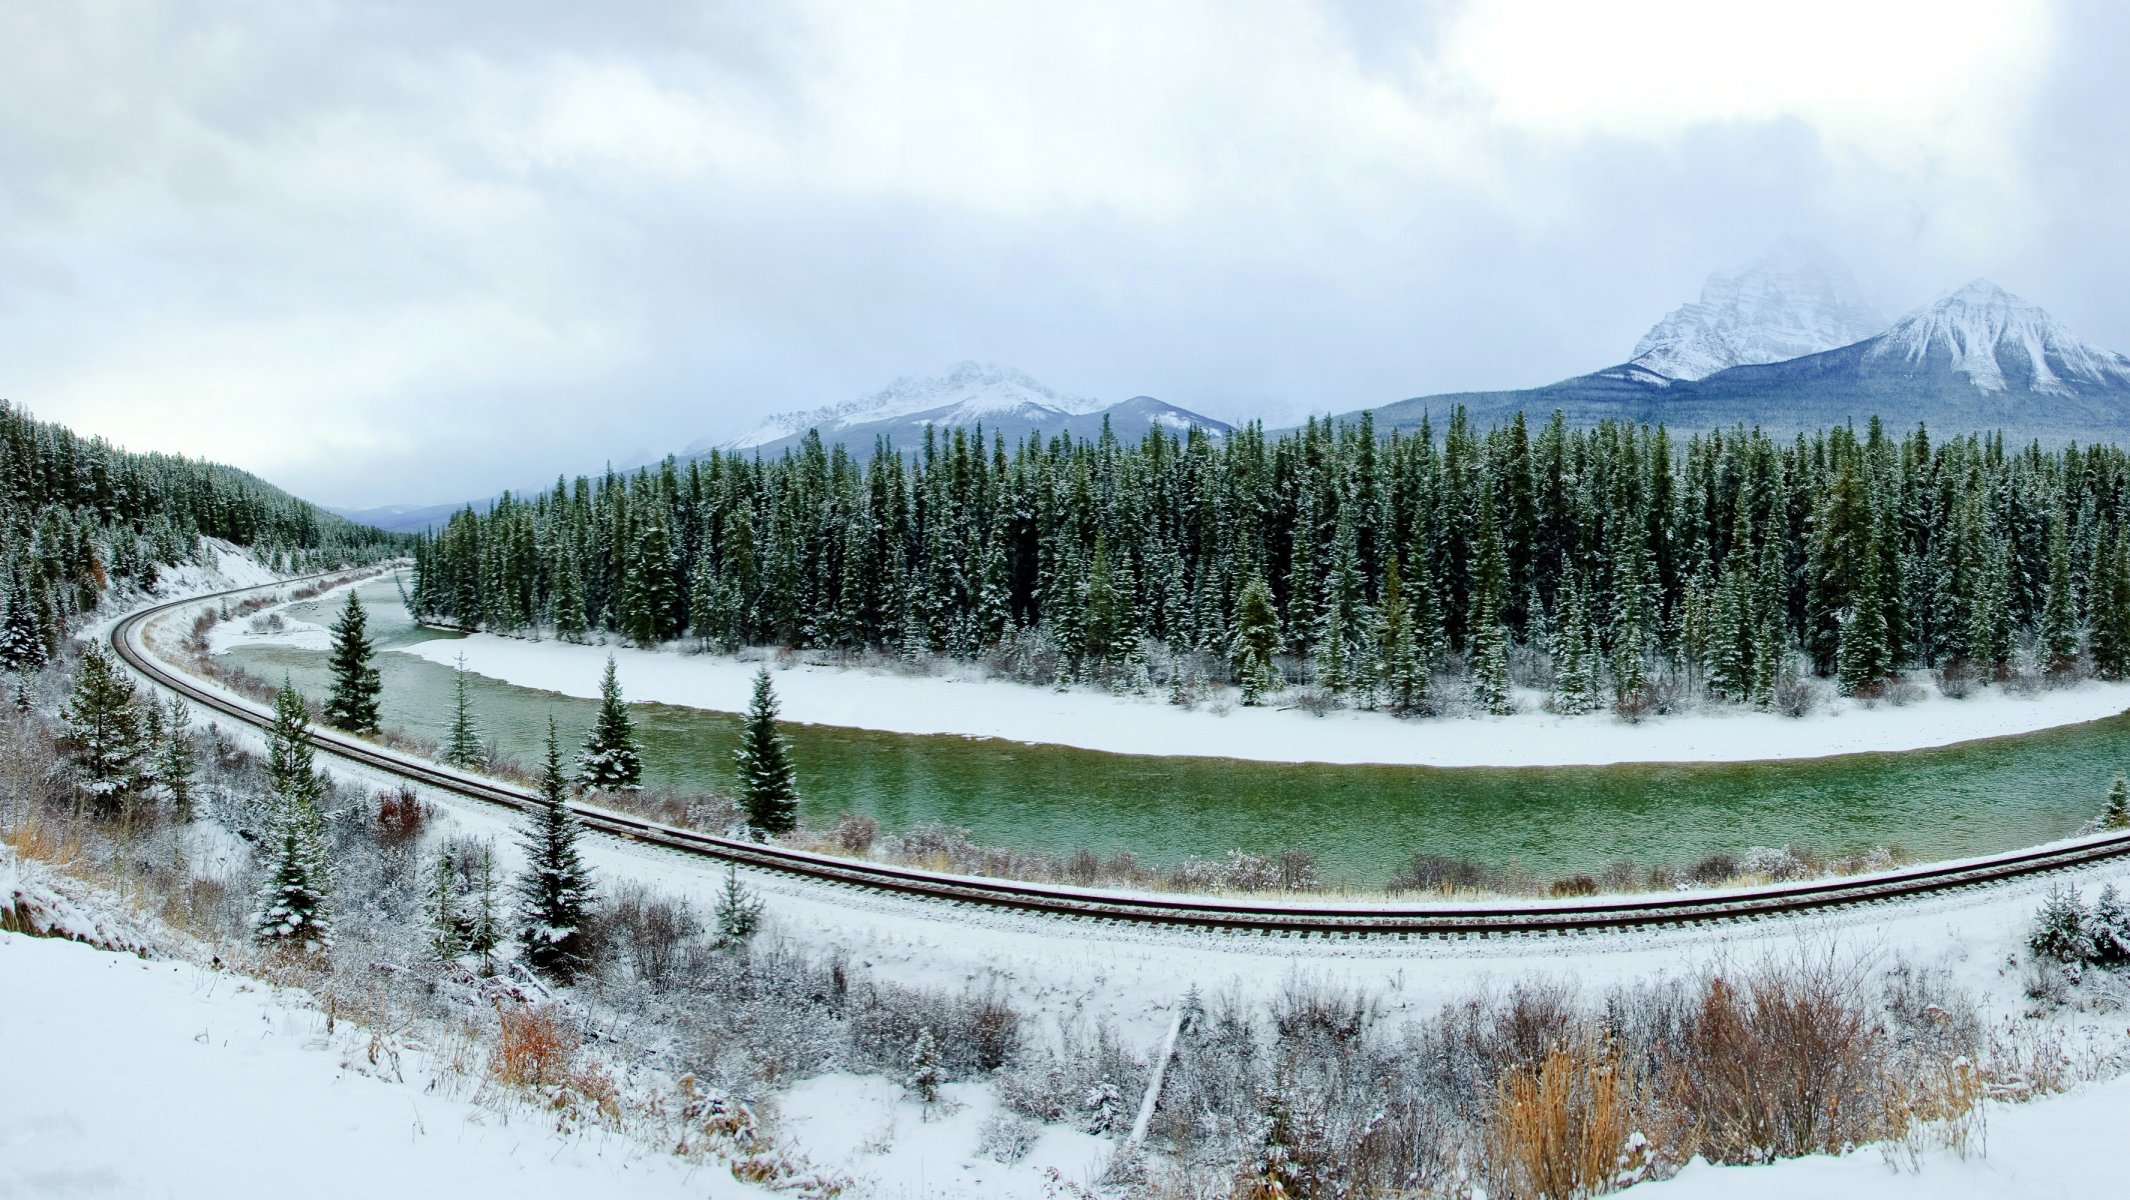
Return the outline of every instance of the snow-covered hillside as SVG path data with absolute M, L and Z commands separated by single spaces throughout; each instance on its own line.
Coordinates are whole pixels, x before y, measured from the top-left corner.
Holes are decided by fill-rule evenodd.
M 345 1023 L 330 1033 L 324 1013 L 254 981 L 172 960 L 151 961 L 59 940 L 0 934 L 0 973 L 10 993 L 0 1041 L 0 1196 L 159 1197 L 228 1200 L 240 1197 L 509 1196 L 517 1200 L 595 1196 L 719 1198 L 774 1194 L 736 1181 L 721 1167 L 703 1168 L 619 1137 L 560 1134 L 543 1114 L 480 1105 L 466 1089 L 432 1086 L 442 1076 L 426 1052 L 397 1050 L 373 1065 L 365 1048 L 371 1032 Z
M 1986 279 L 1977 279 L 1912 313 L 1874 341 L 1865 357 L 1869 364 L 1949 368 L 1986 392 L 2028 391 L 2065 397 L 2087 390 L 2130 388 L 2130 359 L 2079 338 L 2039 306 L 2023 300 Z
M 1861 341 L 1885 329 L 1885 320 L 1863 296 L 1847 267 L 1817 244 L 1786 238 L 1755 263 L 1740 270 L 1711 274 L 1698 301 L 1677 308 L 1652 327 L 1637 344 L 1629 366 L 1666 380 L 1694 380 L 1734 366 L 1785 360 Z

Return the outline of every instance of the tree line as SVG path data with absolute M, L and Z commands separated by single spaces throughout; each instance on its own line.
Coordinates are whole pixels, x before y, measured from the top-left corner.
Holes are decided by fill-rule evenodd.
M 104 589 L 115 584 L 147 590 L 167 567 L 201 559 L 207 552 L 200 539 L 214 538 L 248 549 L 274 570 L 296 573 L 373 560 L 402 549 L 407 540 L 330 515 L 235 468 L 173 455 L 128 453 L 99 438 L 82 438 L 61 425 L 37 420 L 0 399 L 0 670 L 35 670 L 56 655 L 71 620 L 93 609 Z
M 1869 696 L 1903 670 L 1931 667 L 1982 680 L 2015 671 L 2130 673 L 2130 542 L 2123 525 L 2127 459 L 2115 446 L 2010 446 L 2001 434 L 1945 438 L 1844 425 L 1784 440 L 1744 427 L 1676 440 L 1662 427 L 1511 422 L 1480 430 L 1455 409 L 1443 429 L 1379 437 L 1368 418 L 1272 435 L 1253 425 L 1222 439 L 1158 429 L 1133 445 L 1113 437 L 1006 440 L 960 429 L 931 432 L 914 454 L 880 442 L 865 462 L 813 435 L 775 459 L 728 451 L 575 481 L 459 514 L 416 544 L 412 601 L 423 619 L 511 634 L 658 644 L 686 637 L 724 649 L 754 644 L 994 661 L 1026 679 L 1175 693 L 1232 683 L 1247 703 L 1301 683 L 1332 702 L 1429 713 L 1453 693 L 1484 711 L 1513 707 L 1513 682 L 1547 687 L 1550 704 L 1571 713 L 1611 704 L 1630 714 L 1678 693 L 1773 707 L 1785 684 L 1809 673 Z

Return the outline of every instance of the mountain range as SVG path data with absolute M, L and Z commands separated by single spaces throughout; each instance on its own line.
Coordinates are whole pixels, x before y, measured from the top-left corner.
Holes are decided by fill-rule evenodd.
M 1011 444 L 1030 434 L 1051 435 L 1067 433 L 1081 439 L 1099 436 L 1105 421 L 1120 440 L 1138 441 L 1155 426 L 1178 432 L 1196 427 L 1219 436 L 1231 431 L 1228 424 L 1144 395 L 1113 403 L 1061 394 L 1022 372 L 998 365 L 964 361 L 933 377 L 903 377 L 877 393 L 824 408 L 774 415 L 743 435 L 719 442 L 702 441 L 688 447 L 689 456 L 712 450 L 755 450 L 767 458 L 798 444 L 809 430 L 817 430 L 827 444 L 841 443 L 856 454 L 866 454 L 882 435 L 905 452 L 922 446 L 927 429 L 982 428 L 988 442 L 995 432 Z
M 1697 300 L 1671 311 L 1647 331 L 1623 363 L 1536 388 L 1422 396 L 1371 408 L 1378 430 L 1413 430 L 1430 417 L 1438 429 L 1458 405 L 1482 428 L 1522 412 L 1535 423 L 1559 410 L 1570 425 L 1587 426 L 1608 419 L 1693 432 L 1745 424 L 1784 434 L 1878 416 L 1892 429 L 1924 424 L 1940 435 L 1995 430 L 2048 443 L 2130 440 L 2130 358 L 2082 340 L 2041 308 L 1979 278 L 1888 325 L 1841 262 L 1814 244 L 1788 239 L 1749 267 L 1711 274 Z M 1139 396 L 1113 403 L 1061 393 L 1008 366 L 962 362 L 937 375 L 901 378 L 878 392 L 825 407 L 773 416 L 734 438 L 697 441 L 681 457 L 738 449 L 772 457 L 798 445 L 810 430 L 862 457 L 884 436 L 905 453 L 922 447 L 928 431 L 962 426 L 1016 442 L 1032 434 L 1096 438 L 1106 424 L 1120 440 L 1137 441 L 1155 427 L 1226 435 L 1230 425 L 1152 397 Z M 463 504 L 332 511 L 391 531 L 439 525 Z M 1359 418 L 1358 409 L 1332 419 Z
M 876 393 L 821 408 L 775 415 L 735 438 L 698 440 L 678 456 L 685 461 L 716 450 L 751 452 L 770 459 L 800 445 L 808 431 L 818 431 L 826 445 L 841 444 L 855 456 L 865 457 L 883 435 L 898 449 L 910 453 L 922 447 L 928 430 L 981 429 L 987 444 L 995 433 L 1011 444 L 1027 436 L 1069 434 L 1078 439 L 1098 438 L 1105 425 L 1122 441 L 1137 442 L 1156 426 L 1179 434 L 1194 427 L 1218 437 L 1232 431 L 1226 423 L 1144 395 L 1113 403 L 1062 394 L 1014 368 L 964 361 L 935 376 L 903 377 Z M 466 503 L 437 505 L 401 505 L 364 509 L 332 509 L 341 516 L 390 531 L 418 530 L 443 524 Z M 475 509 L 486 512 L 497 497 L 472 502 Z
M 1582 376 L 1523 390 L 1438 394 L 1373 408 L 1378 428 L 1412 430 L 1430 416 L 1438 428 L 1455 406 L 1482 428 L 1521 412 L 1536 422 L 1559 410 L 1570 425 L 1586 426 L 1605 419 L 1663 425 L 1675 432 L 1704 431 L 1743 423 L 1785 434 L 1878 416 L 1892 429 L 1924 424 L 1941 435 L 1994 430 L 2047 443 L 2130 439 L 2130 359 L 2081 339 L 2041 308 L 1979 278 L 1879 330 L 1845 269 L 1817 251 L 1783 244 L 1768 259 L 1744 271 L 1712 276 L 1700 301 L 1670 313 L 1646 334 L 1629 361 Z

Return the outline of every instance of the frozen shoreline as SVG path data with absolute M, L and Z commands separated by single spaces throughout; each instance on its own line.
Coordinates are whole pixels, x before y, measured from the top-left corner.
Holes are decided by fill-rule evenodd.
M 930 676 L 802 663 L 772 669 L 785 720 L 894 733 L 960 735 L 1137 755 L 1229 758 L 1252 761 L 1476 767 L 1521 767 L 1794 759 L 1930 748 L 2099 720 L 2130 709 L 2130 686 L 2095 681 L 2018 697 L 1991 687 L 1965 700 L 1947 700 L 1928 687 L 1924 699 L 1899 707 L 1834 700 L 1801 720 L 1741 709 L 1656 718 L 1633 726 L 1604 713 L 1565 718 L 1538 710 L 1536 694 L 1524 696 L 1525 711 L 1513 716 L 1398 720 L 1385 714 L 1341 710 L 1319 718 L 1295 709 L 1249 708 L 1185 711 L 1155 697 L 1119 697 L 1082 689 L 1059 692 L 966 674 Z M 628 699 L 723 712 L 744 712 L 757 663 L 730 656 L 525 640 L 479 634 L 396 649 L 447 666 L 463 653 L 469 671 L 514 685 L 594 699 L 607 654 L 614 654 Z

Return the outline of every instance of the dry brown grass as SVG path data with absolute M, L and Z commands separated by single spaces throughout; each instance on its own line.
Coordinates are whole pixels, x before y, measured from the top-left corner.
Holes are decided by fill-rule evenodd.
M 489 1056 L 488 1072 L 496 1082 L 513 1087 L 546 1087 L 569 1082 L 581 1041 L 550 1007 L 530 1006 L 513 1008 L 498 1007 L 499 1031 Z
M 1489 1194 L 1533 1200 L 1574 1200 L 1612 1190 L 1620 1170 L 1622 1153 L 1632 1132 L 1639 1083 L 1610 1038 L 1598 1032 L 1581 1032 L 1560 1040 L 1537 1063 L 1516 1065 L 1502 1075 L 1495 1088 L 1492 1119 L 1487 1130 L 1487 1151 L 1498 1181 Z

